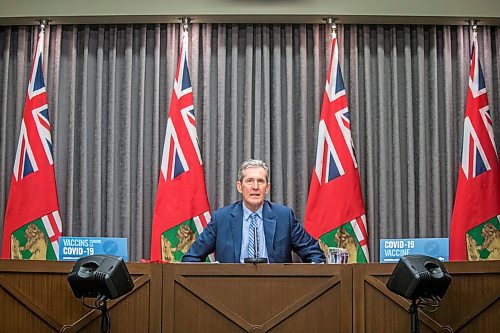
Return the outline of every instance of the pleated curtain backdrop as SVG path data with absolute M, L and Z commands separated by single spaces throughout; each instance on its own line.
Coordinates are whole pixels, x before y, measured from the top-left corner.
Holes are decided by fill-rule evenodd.
M 55 168 L 64 235 L 128 237 L 131 260 L 149 257 L 151 226 L 161 154 L 181 35 L 180 24 L 156 25 L 76 25 L 48 26 L 46 33 L 44 64 L 55 157 Z M 378 239 L 383 238 L 410 237 L 448 237 L 460 157 L 463 120 L 468 80 L 470 32 L 466 26 L 339 25 L 340 57 L 351 113 L 351 124 L 367 214 L 371 260 L 378 261 Z M 265 160 L 271 167 L 271 188 L 269 199 L 289 205 L 303 220 L 312 170 L 315 159 L 318 124 L 330 52 L 330 30 L 325 25 L 237 24 L 192 24 L 190 32 L 189 60 L 199 138 L 211 208 L 215 209 L 238 199 L 235 185 L 237 170 L 242 160 L 253 157 Z M 39 28 L 35 26 L 0 26 L 0 229 L 3 224 L 31 61 Z M 483 26 L 478 31 L 479 46 L 498 146 L 500 139 L 500 27 Z

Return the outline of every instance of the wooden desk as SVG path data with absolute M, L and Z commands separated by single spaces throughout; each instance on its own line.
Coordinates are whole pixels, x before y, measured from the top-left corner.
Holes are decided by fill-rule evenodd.
M 336 332 L 410 332 L 409 301 L 390 292 L 385 285 L 396 265 L 391 264 L 320 265 L 306 264 L 264 264 L 260 265 L 242 264 L 135 264 L 126 264 L 134 280 L 135 288 L 130 294 L 110 302 L 111 332 L 291 332 L 295 333 Z M 100 332 L 100 311 L 86 309 L 73 295 L 66 278 L 75 263 L 59 262 L 0 260 L 0 333 L 25 332 Z M 420 332 L 473 332 L 490 333 L 497 332 L 500 325 L 500 261 L 484 262 L 458 262 L 445 264 L 452 277 L 452 282 L 440 307 L 435 313 L 420 312 Z

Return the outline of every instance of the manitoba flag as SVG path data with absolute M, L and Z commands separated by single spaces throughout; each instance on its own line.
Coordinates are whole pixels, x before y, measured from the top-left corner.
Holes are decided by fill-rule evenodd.
M 201 156 L 198 144 L 193 102 L 193 97 L 187 62 L 187 33 L 184 32 L 171 101 L 166 130 L 157 195 L 153 219 L 151 247 L 151 260 L 181 261 L 182 257 L 210 220 L 210 210 L 207 197 Z
M 314 237 L 319 240 L 320 245 L 327 257 L 328 247 L 338 247 L 346 249 L 349 254 L 349 263 L 369 261 L 365 212 L 360 186 L 359 175 L 350 128 L 350 117 L 345 89 L 339 62 L 337 41 L 336 34 L 332 34 L 332 49 L 319 125 L 316 161 L 312 176 L 305 218 L 305 228 Z
M 497 152 L 494 140 L 491 114 L 488 102 L 485 82 L 479 59 L 476 35 L 474 32 L 470 66 L 469 82 L 465 113 L 462 150 L 462 161 L 459 169 L 457 189 L 451 223 L 450 242 L 450 260 L 473 260 L 500 259 L 500 170 Z
M 39 35 L 34 57 L 20 130 L 5 217 L 2 246 L 2 258 L 25 259 L 58 259 L 59 252 L 58 239 L 61 235 L 62 228 L 59 210 L 53 164 L 52 143 L 45 85 L 42 70 L 42 57 L 44 41 L 44 34 L 43 29 Z

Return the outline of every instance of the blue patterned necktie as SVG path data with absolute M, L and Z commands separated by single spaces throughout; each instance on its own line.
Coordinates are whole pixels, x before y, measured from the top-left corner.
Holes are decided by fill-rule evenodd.
M 259 241 L 258 232 L 258 227 L 257 222 L 258 214 L 253 212 L 250 216 L 249 236 L 248 251 L 248 257 L 250 258 L 254 258 L 259 257 L 258 244 L 256 250 L 255 245 L 256 243 L 257 245 Z

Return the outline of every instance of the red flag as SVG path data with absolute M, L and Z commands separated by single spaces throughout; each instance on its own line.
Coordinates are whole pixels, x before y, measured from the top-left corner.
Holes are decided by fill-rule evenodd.
M 166 130 L 157 195 L 153 219 L 151 246 L 151 260 L 181 261 L 182 257 L 210 219 L 210 209 L 207 197 L 201 156 L 198 144 L 194 112 L 192 88 L 188 71 L 187 56 L 187 33 L 184 33 L 178 64 Z
M 492 122 L 485 83 L 481 66 L 479 61 L 476 34 L 474 33 L 470 66 L 469 84 L 465 114 L 461 165 L 459 171 L 457 189 L 451 224 L 450 241 L 450 260 L 463 260 L 500 259 L 500 168 L 493 133 Z
M 349 262 L 365 262 L 369 261 L 365 212 L 360 186 L 358 167 L 355 156 L 350 126 L 350 116 L 345 89 L 339 62 L 337 40 L 336 35 L 332 35 L 332 49 L 319 125 L 317 152 L 315 166 L 313 171 L 305 218 L 305 229 L 318 240 L 326 255 L 329 247 L 340 247 L 348 250 L 349 256 Z
M 29 259 L 57 259 L 59 255 L 58 239 L 62 230 L 53 165 L 52 144 L 46 92 L 42 69 L 42 59 L 44 40 L 44 34 L 43 29 L 39 35 L 30 76 L 16 154 L 13 173 L 7 205 L 4 225 L 2 247 L 2 258 Z

